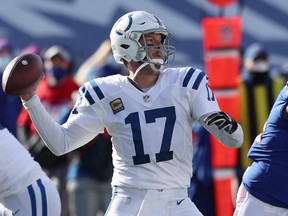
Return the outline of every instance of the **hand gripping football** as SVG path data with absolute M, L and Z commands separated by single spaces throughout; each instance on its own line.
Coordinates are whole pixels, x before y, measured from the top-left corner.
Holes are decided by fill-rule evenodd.
M 43 62 L 40 56 L 32 53 L 23 54 L 16 57 L 8 64 L 3 73 L 2 82 L 2 87 L 4 92 L 9 95 L 17 96 L 29 93 L 34 89 L 36 89 L 44 74 L 43 71 L 44 71 L 43 66 Z

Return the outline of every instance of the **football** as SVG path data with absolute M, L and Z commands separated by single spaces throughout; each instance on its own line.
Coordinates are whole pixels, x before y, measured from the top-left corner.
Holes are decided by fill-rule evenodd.
M 43 62 L 40 56 L 36 54 L 29 53 L 27 54 L 23 54 L 16 57 L 7 65 L 3 73 L 2 82 L 2 87 L 4 92 L 9 95 L 17 96 L 28 93 L 32 90 L 36 88 L 43 77 L 44 73 Z

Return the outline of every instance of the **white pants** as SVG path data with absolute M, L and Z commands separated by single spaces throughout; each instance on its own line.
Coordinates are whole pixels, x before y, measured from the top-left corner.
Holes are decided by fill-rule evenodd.
M 236 208 L 234 213 L 233 216 L 261 216 L 288 216 L 288 209 L 277 207 L 264 202 L 251 195 L 246 189 L 243 184 L 241 184 L 238 190 L 236 204 Z
M 105 216 L 193 216 L 203 216 L 192 201 L 190 199 L 187 194 L 187 189 L 161 190 L 145 190 L 129 188 L 115 186 L 113 189 L 113 195 L 112 199 Z
M 0 216 L 44 216 L 59 216 L 61 212 L 61 207 L 60 198 L 57 190 L 50 179 L 45 175 L 39 179 L 22 191 L 4 198 L 0 204 Z

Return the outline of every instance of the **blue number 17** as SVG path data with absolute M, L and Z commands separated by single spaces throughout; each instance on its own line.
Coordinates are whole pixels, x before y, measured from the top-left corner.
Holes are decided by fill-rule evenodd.
M 165 126 L 164 128 L 160 152 L 156 154 L 156 162 L 166 161 L 173 159 L 173 151 L 170 151 L 171 141 L 174 127 L 176 119 L 175 107 L 166 107 L 164 108 L 155 109 L 151 110 L 145 111 L 144 110 L 145 120 L 147 124 L 155 122 L 157 118 L 166 118 Z M 134 165 L 144 164 L 146 163 L 150 163 L 150 158 L 148 154 L 144 154 L 144 148 L 140 123 L 139 116 L 138 112 L 135 112 L 128 115 L 125 119 L 125 124 L 129 124 L 131 125 L 133 140 L 134 142 L 136 155 L 133 158 Z M 153 131 L 151 131 L 151 134 L 148 134 L 148 136 L 153 136 Z M 153 130 L 152 126 L 151 129 Z

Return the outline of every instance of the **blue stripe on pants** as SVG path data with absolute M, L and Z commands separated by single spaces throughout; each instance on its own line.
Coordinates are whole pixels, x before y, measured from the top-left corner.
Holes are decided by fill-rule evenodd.
M 31 206 L 32 216 L 37 216 L 36 205 L 36 199 L 34 190 L 31 184 L 29 187 L 28 185 L 29 196 L 30 194 Z
M 47 216 L 48 211 L 47 210 L 47 200 L 45 188 L 40 178 L 39 180 L 38 178 L 37 183 L 37 184 L 39 188 L 41 193 L 42 211 L 42 216 Z M 30 216 L 37 216 L 37 210 L 36 197 L 34 189 L 32 185 L 30 185 L 29 187 L 28 185 L 28 190 L 30 198 L 31 203 L 31 207 L 32 215 Z
M 45 188 L 40 178 L 39 180 L 38 178 L 37 183 L 40 189 L 42 198 L 42 214 L 43 216 L 47 216 L 47 200 Z

